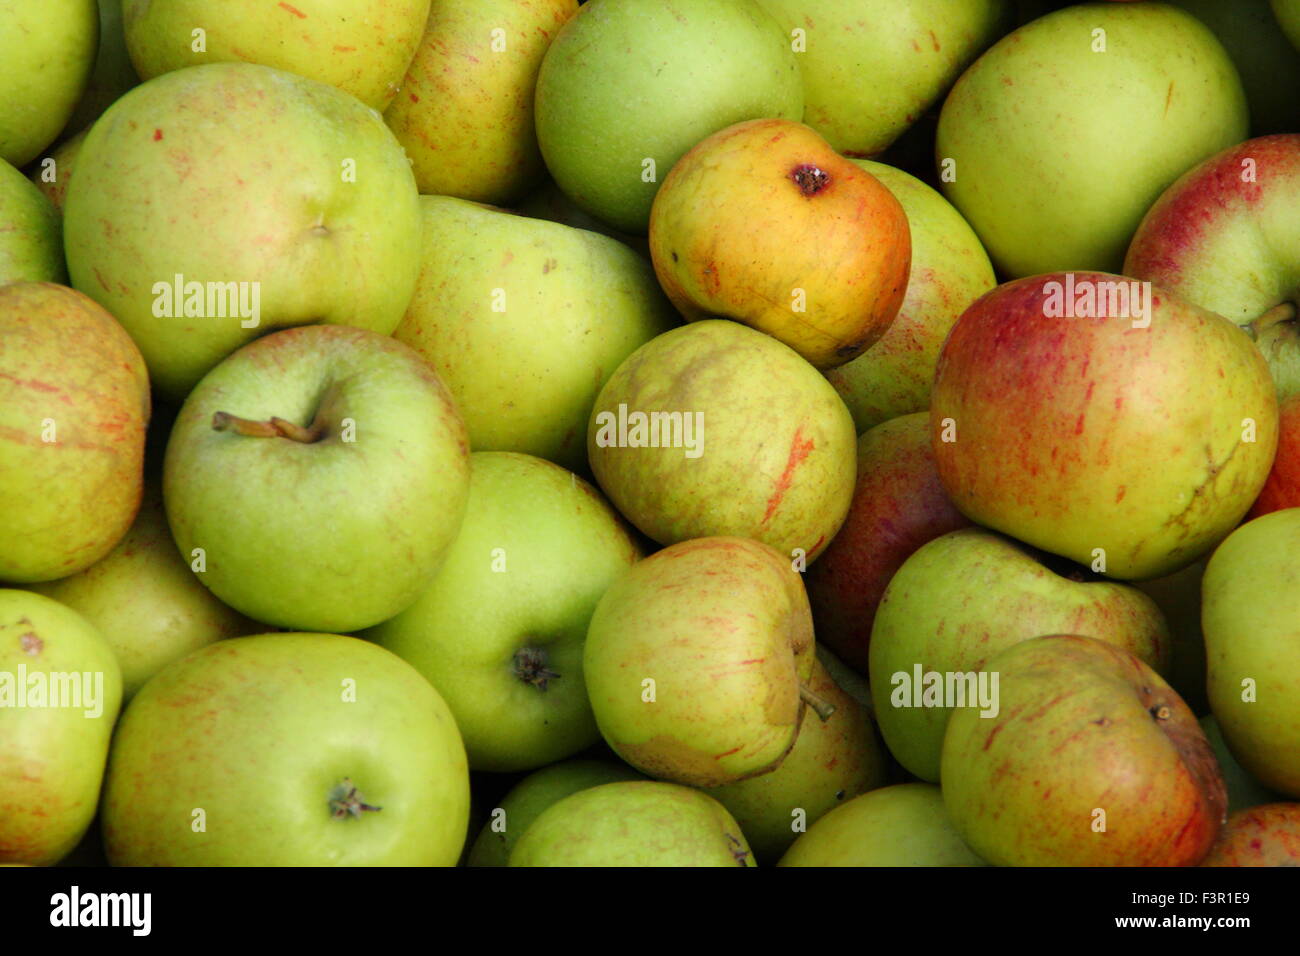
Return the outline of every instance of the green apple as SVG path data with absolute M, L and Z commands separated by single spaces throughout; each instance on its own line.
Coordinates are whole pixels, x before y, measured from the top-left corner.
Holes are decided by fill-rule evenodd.
M 62 224 L 61 217 L 72 172 L 88 131 L 84 130 L 76 135 L 63 141 L 34 164 L 30 177 L 31 181 L 52 205 L 56 214 L 52 221 L 58 226 L 52 237 L 51 248 L 58 257 L 59 273 L 67 277 L 63 259 Z
M 312 323 L 343 323 L 391 334 L 408 305 L 419 273 L 419 199 L 406 157 L 381 118 L 354 98 L 328 86 L 281 71 L 253 64 L 215 64 L 173 72 L 140 85 L 114 104 L 95 125 L 82 146 L 65 205 L 65 245 L 72 284 L 104 305 L 127 329 L 144 353 L 155 390 L 178 403 L 208 370 L 237 347 L 270 329 Z
M 945 727 L 955 709 L 970 709 L 996 720 L 999 711 L 997 674 L 988 670 L 988 661 L 1000 650 L 1040 635 L 1067 632 L 1091 636 L 1127 650 L 1158 671 L 1168 670 L 1172 645 L 1167 625 L 1153 600 L 1135 588 L 1091 575 L 1084 569 L 1037 554 L 1017 542 L 979 528 L 965 528 L 934 539 L 918 548 L 893 575 L 877 609 L 870 641 L 868 671 L 878 719 L 884 739 L 901 764 L 923 780 L 938 782 Z
M 807 827 L 848 800 L 885 783 L 890 769 L 888 758 L 872 724 L 869 711 L 851 695 L 840 688 L 820 660 L 815 662 L 807 684 L 810 689 L 834 708 L 825 721 L 806 714 L 790 751 L 775 770 L 707 791 L 731 813 L 745 833 L 758 861 L 775 863 Z
M 583 648 L 591 616 L 604 591 L 637 561 L 641 552 L 617 514 L 589 484 L 557 465 L 528 455 L 481 451 L 472 455 L 469 499 L 461 529 L 432 582 L 406 610 L 363 634 L 405 659 L 439 689 L 457 719 L 472 769 L 503 772 L 534 769 L 582 751 L 600 739 L 583 680 Z
M 169 525 L 183 557 L 220 600 L 248 616 L 279 627 L 345 632 L 377 624 L 404 610 L 427 588 L 461 526 L 469 485 L 469 453 L 464 429 L 451 397 L 434 372 L 409 348 L 375 332 L 325 324 L 284 330 L 246 345 L 206 376 L 185 402 L 172 429 L 164 464 L 164 495 Z
M 454 866 L 465 842 L 469 807 L 469 778 L 463 747 L 452 715 L 436 691 L 413 668 L 382 648 L 354 638 L 325 634 L 285 633 L 236 638 L 209 645 L 164 668 L 130 701 L 114 737 L 100 815 L 108 858 L 113 866 Z
M 151 676 L 167 664 L 193 650 L 223 638 L 259 632 L 266 629 L 221 603 L 202 584 L 179 554 L 166 521 L 160 488 L 146 483 L 143 501 L 134 523 L 110 554 L 81 572 L 50 583 L 30 585 L 31 590 L 55 599 L 83 615 L 96 627 L 112 649 L 121 669 L 123 699 L 130 699 Z
M 1007 647 L 988 660 L 986 670 L 1001 675 L 998 715 L 988 718 L 972 707 L 953 711 L 942 744 L 943 801 L 957 831 L 976 853 L 996 866 L 1194 866 L 1209 851 L 1225 818 L 1227 795 L 1214 755 L 1190 709 L 1154 670 L 1124 649 L 1088 636 L 1043 636 Z
M 96 0 L 0 0 L 0 159 L 21 168 L 53 142 L 68 121 L 89 80 L 96 58 L 99 24 Z
M 139 84 L 140 80 L 131 62 L 127 48 L 123 22 L 123 0 L 98 0 L 99 14 L 99 45 L 94 67 L 85 90 L 65 127 L 65 133 L 83 134 L 103 113 L 107 108 L 129 90 Z
M 617 240 L 628 246 L 649 261 L 650 256 L 647 237 L 630 235 L 617 230 L 579 207 L 562 192 L 552 179 L 547 178 L 544 182 L 522 199 L 512 205 L 511 210 L 528 217 L 545 220 L 604 235 Z
M 416 350 L 435 368 L 456 399 L 475 450 L 517 451 L 549 459 L 574 470 L 586 470 L 585 429 L 599 390 L 628 354 L 681 321 L 659 288 L 650 264 L 614 239 L 448 197 L 420 197 L 424 225 L 420 275 L 413 300 L 393 336 Z
M 96 810 L 111 735 L 121 701 L 121 675 L 112 651 L 94 626 L 81 615 L 51 599 L 25 591 L 0 589 L 0 808 L 0 862 L 51 866 L 72 851 L 90 826 Z
M 1297 51 L 1300 51 L 1300 0 L 1270 0 L 1270 5 L 1278 23 Z
M 945 194 L 972 226 L 1000 272 L 1012 278 L 1068 269 L 1119 272 L 1125 249 L 1143 214 L 1166 186 L 1195 163 L 1247 137 L 1248 113 L 1241 81 L 1227 53 L 1206 26 L 1185 11 L 1160 3 L 1085 3 L 1038 18 L 999 41 L 960 78 L 944 104 L 937 131 L 936 152 Z
M 0 285 L 15 281 L 66 282 L 59 213 L 49 199 L 10 164 L 0 158 Z
M 388 107 L 384 118 L 410 157 L 421 193 L 450 196 L 490 203 L 502 203 L 517 199 L 540 179 L 544 171 L 534 123 L 534 95 L 538 71 L 553 36 L 578 9 L 578 0 L 538 0 L 521 4 L 514 0 L 435 0 L 423 35 L 400 92 Z
M 791 38 L 799 60 L 805 94 L 805 122 L 824 136 L 837 151 L 847 156 L 875 156 L 884 150 L 936 101 L 979 53 L 1011 26 L 1009 0 L 915 0 L 901 5 L 893 0 L 757 0 Z
M 0 581 L 31 583 L 57 579 L 84 570 L 110 552 L 134 521 L 142 495 L 145 434 L 150 414 L 149 385 L 140 352 L 112 316 L 88 298 L 66 287 L 43 283 L 16 282 L 0 287 Z
M 628 357 L 600 390 L 587 431 L 588 456 L 594 475 L 615 506 L 646 535 L 662 544 L 715 535 L 744 535 L 761 541 L 794 558 L 809 562 L 820 554 L 845 520 L 855 483 L 856 436 L 851 416 L 832 386 L 796 352 L 769 336 L 732 321 L 703 320 L 661 334 Z
M 515 785 L 492 812 L 469 853 L 467 865 L 473 867 L 506 867 L 511 852 L 518 840 L 539 815 L 558 801 L 573 794 L 602 784 L 645 779 L 642 775 L 624 764 L 595 760 L 573 759 L 559 762 L 534 772 Z
M 1233 757 L 1217 721 L 1213 715 L 1207 715 L 1198 719 L 1203 732 L 1213 751 L 1225 781 L 1228 801 L 1227 807 L 1230 814 L 1246 809 L 1274 802 L 1280 799 L 1278 794 L 1259 784 Z
M 1211 556 L 1202 585 L 1202 621 L 1208 660 L 1207 684 L 1211 708 L 1233 756 L 1249 774 L 1268 787 L 1290 797 L 1300 797 L 1300 648 L 1293 634 L 1300 615 L 1300 577 L 1291 558 L 1300 543 L 1300 509 L 1294 508 L 1269 513 L 1240 526 Z
M 783 867 L 920 867 L 941 866 L 974 867 L 987 865 L 958 837 L 947 814 L 939 787 L 923 783 L 907 783 L 877 789 L 857 797 L 825 815 L 794 843 L 777 864 Z
M 904 300 L 896 318 L 879 341 L 855 360 L 825 373 L 849 408 L 859 434 L 892 418 L 928 409 L 935 368 L 945 336 L 965 308 L 996 285 L 993 268 L 975 233 L 961 216 L 938 192 L 909 174 L 882 163 L 858 159 L 857 164 L 884 184 L 901 203 L 909 221 L 912 246 L 911 270 Z
M 686 787 L 655 781 L 614 782 L 582 790 L 551 805 L 537 817 L 513 848 L 509 858 L 510 867 L 682 867 L 755 866 L 752 855 L 741 829 L 722 805 L 704 793 Z
M 710 537 L 675 544 L 636 564 L 605 591 L 592 617 L 584 651 L 583 669 L 596 721 L 606 741 L 622 759 L 651 776 L 699 787 L 716 787 L 775 769 L 793 746 L 808 699 L 827 717 L 830 709 L 808 685 L 815 661 L 812 622 L 802 581 L 788 559 L 767 546 L 746 538 Z
M 536 126 L 541 153 L 556 184 L 581 207 L 624 232 L 645 234 L 657 186 L 682 155 L 707 135 L 744 120 L 771 117 L 799 120 L 803 112 L 803 88 L 796 56 L 781 28 L 752 0 L 590 0 L 560 30 L 542 62 L 536 88 Z
M 143 79 L 192 66 L 221 62 L 252 62 L 299 74 L 348 92 L 371 108 L 382 111 L 394 97 L 418 46 L 430 8 L 430 0 L 305 0 L 301 3 L 227 0 L 124 0 L 123 8 L 126 42 L 134 67 Z

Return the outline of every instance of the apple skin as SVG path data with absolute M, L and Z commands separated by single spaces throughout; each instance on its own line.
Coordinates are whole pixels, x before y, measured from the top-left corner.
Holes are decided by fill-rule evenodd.
M 1211 851 L 1199 865 L 1206 867 L 1300 867 L 1300 803 L 1285 802 L 1258 806 L 1232 814 Z
M 0 464 L 0 582 L 29 583 L 48 581 L 80 572 L 110 552 L 134 521 L 142 495 L 145 434 L 151 411 L 148 379 L 140 352 L 112 316 L 82 294 L 54 284 L 17 282 L 0 287 Z
M 1129 248 L 1124 273 L 1154 283 L 1184 299 L 1252 329 L 1258 347 L 1267 359 L 1281 399 L 1300 390 L 1300 333 L 1295 324 L 1296 303 L 1300 298 L 1300 223 L 1294 213 L 1300 202 L 1300 133 L 1256 138 L 1223 150 L 1185 173 L 1162 194 L 1145 216 Z M 1248 162 L 1253 164 L 1253 181 L 1243 181 Z
M 799 548 L 808 562 L 816 558 L 839 529 L 847 513 L 855 481 L 856 438 L 851 416 L 830 384 L 793 350 L 771 337 L 729 320 L 705 320 L 663 333 L 628 356 L 605 384 L 596 400 L 587 435 L 588 459 L 599 484 L 619 511 L 649 537 L 662 544 L 715 535 L 744 535 L 761 541 L 792 557 Z M 602 414 L 615 417 L 621 404 L 630 412 L 682 412 L 705 425 L 697 458 L 686 458 L 687 447 L 621 447 L 601 442 L 618 436 L 601 428 Z
M 1278 801 L 1280 796 L 1257 782 L 1237 761 L 1229 749 L 1217 721 L 1212 714 L 1199 719 L 1202 730 L 1214 753 L 1225 782 L 1228 799 L 1228 812 L 1232 814 L 1254 807 Z
M 1300 51 L 1300 0 L 1270 0 L 1272 10 L 1281 28 L 1296 50 Z
M 280 627 L 345 632 L 375 625 L 405 610 L 426 589 L 458 533 L 468 496 L 470 450 L 453 400 L 432 369 L 409 348 L 375 332 L 330 325 L 290 328 L 249 343 L 210 372 L 188 397 L 177 418 L 165 453 L 163 483 L 168 521 L 180 553 L 192 568 L 199 548 L 205 560 L 199 579 L 224 603 L 257 620 Z M 261 423 L 277 416 L 304 428 L 318 422 L 322 429 L 316 441 L 256 436 L 213 427 L 218 412 Z
M 31 182 L 45 197 L 53 207 L 56 214 L 51 221 L 59 227 L 53 233 L 51 255 L 57 254 L 59 274 L 67 278 L 63 258 L 62 225 L 62 211 L 65 204 L 67 190 L 75 164 L 88 130 L 84 131 L 64 141 L 34 164 L 30 177 Z M 44 166 L 47 159 L 52 163 L 47 170 Z
M 1277 450 L 1272 467 L 1262 489 L 1246 516 L 1248 520 L 1276 511 L 1300 506 L 1300 394 L 1293 394 L 1279 402 L 1279 436 Z
M 17 706 L 10 702 L 0 708 L 0 844 L 0 863 L 46 866 L 65 858 L 77 845 L 95 817 L 110 739 L 121 702 L 121 675 L 112 651 L 94 626 L 80 614 L 44 596 L 25 591 L 0 589 L 0 671 L 16 682 L 22 665 L 30 678 L 39 672 L 46 675 L 47 686 L 58 673 L 91 674 L 96 684 L 102 676 L 102 686 L 90 690 L 101 695 L 92 708 Z
M 679 543 L 646 558 L 614 582 L 601 598 L 592 617 L 584 650 L 583 669 L 593 712 L 603 737 L 621 758 L 648 775 L 700 788 L 721 786 L 774 769 L 791 749 L 805 712 L 800 689 L 810 678 L 815 660 L 812 623 L 802 582 L 788 559 L 763 544 L 745 538 L 713 537 Z
M 123 20 L 123 0 L 98 0 L 99 16 L 99 39 L 97 55 L 85 90 L 64 127 L 62 136 L 83 134 L 121 95 L 139 84 L 140 79 L 131 62 L 127 48 Z
M 467 858 L 466 865 L 472 867 L 507 867 L 510 854 L 518 840 L 538 816 L 553 804 L 574 793 L 602 784 L 647 779 L 625 764 L 599 760 L 571 759 L 558 762 L 531 773 L 509 791 L 496 808 L 501 814 L 502 830 L 494 830 L 492 818 L 485 822 Z
M 857 165 L 877 178 L 900 202 L 908 218 L 912 250 L 911 266 L 904 299 L 893 323 L 865 353 L 825 374 L 847 404 L 860 433 L 892 418 L 929 409 L 935 367 L 945 337 L 962 312 L 979 297 L 996 286 L 992 264 L 970 226 L 937 191 L 900 169 L 867 160 L 854 160 Z
M 455 397 L 475 451 L 515 451 L 550 459 L 572 470 L 587 470 L 585 430 L 600 388 L 632 351 L 680 322 L 644 260 L 614 240 L 589 232 L 512 214 L 450 197 L 420 196 L 423 223 L 422 266 L 415 294 L 393 337 L 415 349 L 434 368 Z
M 147 80 L 183 68 L 218 62 L 250 62 L 292 72 L 345 91 L 381 113 L 395 95 L 419 44 L 430 9 L 430 0 L 309 0 L 301 9 L 289 3 L 267 3 L 260 0 L 123 0 L 124 31 L 130 58 L 140 77 Z M 192 31 L 199 24 L 206 32 L 204 51 L 194 51 Z
M 1207 854 L 1226 816 L 1226 790 L 1211 749 L 1191 711 L 1158 674 L 1126 650 L 1086 636 L 1045 636 L 1016 644 L 991 657 L 985 669 L 1000 673 L 1000 712 L 996 718 L 983 719 L 975 708 L 957 708 L 950 717 L 943 744 L 942 767 L 944 802 L 957 831 L 976 853 L 995 866 L 1192 866 Z
M 1294 623 L 1300 611 L 1300 576 L 1291 557 L 1300 545 L 1300 509 L 1287 509 L 1262 516 L 1241 526 L 1218 547 L 1209 562 L 1203 582 L 1202 621 L 1208 660 L 1207 684 L 1211 708 L 1232 754 L 1255 780 L 1287 797 L 1300 797 L 1300 647 L 1294 638 Z
M 60 218 L 57 210 L 47 197 L 12 166 L 0 158 L 0 285 L 20 281 L 61 283 L 67 281 L 63 255 Z
M 129 700 L 150 677 L 168 663 L 219 639 L 262 632 L 266 628 L 221 603 L 198 579 L 179 554 L 167 524 L 160 487 L 148 482 L 135 522 L 110 553 L 85 570 L 53 582 L 30 585 L 30 590 L 54 599 L 82 614 L 100 633 L 112 649 L 121 669 L 123 700 Z
M 456 719 L 473 770 L 503 772 L 534 769 L 582 751 L 600 739 L 583 680 L 582 659 L 587 630 L 596 604 L 609 586 L 635 564 L 642 554 L 618 515 L 595 489 L 561 467 L 531 456 L 498 452 L 472 454 L 469 501 L 461 528 L 433 580 L 409 608 L 363 634 L 407 660 L 442 693 Z M 521 653 L 540 655 L 540 665 L 552 676 L 541 679 L 520 669 Z
M 17 167 L 23 167 L 54 141 L 69 119 L 90 78 L 98 46 L 99 16 L 95 0 L 44 0 L 38 4 L 27 0 L 2 0 L 0 8 L 0 158 Z
M 206 372 L 239 346 L 270 329 L 309 323 L 342 323 L 391 334 L 407 308 L 418 277 L 421 228 L 416 187 L 405 155 L 380 117 L 348 94 L 296 75 L 253 64 L 218 63 L 165 74 L 130 91 L 104 114 L 83 143 L 64 209 L 65 247 L 72 284 L 101 303 L 125 326 L 144 353 L 156 393 L 178 404 Z M 156 283 L 173 283 L 176 274 L 188 281 L 260 283 L 260 325 L 245 328 L 240 317 L 155 316 Z M 355 161 L 355 182 L 346 181 L 347 161 Z
M 877 0 L 757 0 L 790 37 L 796 28 L 803 31 L 806 49 L 798 54 L 805 94 L 805 122 L 825 137 L 836 151 L 846 156 L 871 157 L 884 151 L 944 94 L 953 82 L 978 54 L 1011 26 L 1011 4 L 1004 0 L 922 0 L 905 4 Z
M 773 19 L 750 0 L 590 0 L 558 32 L 543 61 L 536 88 L 536 126 L 541 153 L 554 180 L 577 205 L 625 233 L 645 234 L 657 186 L 682 155 L 711 133 L 749 118 L 776 117 L 797 120 L 803 115 L 803 90 L 799 64 L 787 37 Z
M 955 673 L 988 671 L 990 659 L 1002 649 L 1044 634 L 1069 632 L 1091 636 L 1131 652 L 1158 672 L 1168 670 L 1172 642 L 1165 621 L 1153 601 L 1135 588 L 1103 579 L 1090 580 L 1077 565 L 1054 569 L 1023 545 L 980 528 L 964 528 L 931 540 L 912 553 L 892 577 L 876 612 L 870 646 L 868 670 L 878 723 L 891 752 L 905 768 L 925 781 L 939 782 L 945 728 L 953 708 L 900 706 L 893 699 L 900 691 L 891 678 L 900 672 L 911 678 L 918 663 L 924 672 Z
M 579 207 L 562 192 L 552 179 L 547 178 L 544 182 L 522 199 L 511 206 L 511 210 L 523 216 L 545 220 L 604 235 L 617 240 L 630 248 L 648 261 L 650 257 L 647 237 L 627 234 L 619 231 Z
M 818 561 L 808 568 L 805 581 L 820 643 L 830 647 L 859 674 L 866 674 L 872 627 L 878 605 L 892 576 L 912 553 L 928 541 L 971 524 L 949 500 L 940 483 L 931 446 L 928 412 L 917 412 L 877 425 L 859 437 L 857 449 L 857 479 L 849 512 L 844 524 Z
M 516 844 L 509 857 L 510 867 L 679 867 L 756 866 L 741 828 L 720 803 L 698 790 L 659 781 L 632 781 L 611 783 L 585 789 L 556 802 L 540 814 Z
M 960 77 L 943 105 L 936 136 L 936 157 L 942 172 L 946 160 L 956 162 L 942 184 L 946 196 L 974 228 L 1000 274 L 1014 278 L 1066 269 L 1116 271 L 1142 215 L 1168 184 L 1198 161 L 1247 137 L 1248 110 L 1240 79 L 1226 52 L 1207 27 L 1190 14 L 1162 3 L 1085 3 L 1047 14 L 1001 39 Z M 1124 117 L 1124 145 L 1116 148 L 1116 117 Z M 1093 52 L 1097 29 L 1104 30 L 1105 53 Z
M 1277 401 L 1263 357 L 1234 324 L 1152 286 L 1145 319 L 1047 316 L 1051 283 L 1075 282 L 1074 290 L 1103 288 L 1097 283 L 1130 281 L 1107 274 L 1077 273 L 1039 276 L 1003 284 L 968 308 L 951 331 L 939 359 L 931 409 L 932 436 L 939 475 L 950 498 L 971 520 L 1090 567 L 1104 551 L 1104 574 L 1121 579 L 1156 578 L 1184 567 L 1211 549 L 1237 525 L 1264 483 L 1277 445 Z
M 883 335 L 897 315 L 907 285 L 911 254 L 907 215 L 893 194 L 869 173 L 839 155 L 811 128 L 785 119 L 760 119 L 734 124 L 700 141 L 675 164 L 655 197 L 651 212 L 649 244 L 656 273 L 671 302 L 691 321 L 725 316 L 776 337 L 820 369 L 830 368 L 854 359 Z
M 1168 625 L 1172 646 L 1172 663 L 1163 675 L 1198 717 L 1210 712 L 1206 688 L 1206 652 L 1201 626 L 1201 586 L 1208 556 L 1168 575 L 1134 583 L 1136 587 L 1155 602 Z
M 470 794 L 464 750 L 452 715 L 435 689 L 400 658 L 368 642 L 330 634 L 280 633 L 237 638 L 211 644 L 164 668 L 130 701 L 114 736 L 100 815 L 107 855 L 112 866 L 454 866 L 465 843 Z M 380 809 L 336 818 L 330 813 L 336 787 L 349 780 L 364 802 Z M 196 808 L 203 809 L 205 828 L 197 827 Z
M 777 864 L 782 867 L 922 867 L 939 866 L 978 867 L 987 865 L 960 838 L 949 820 L 939 786 L 922 783 L 905 783 L 873 790 L 830 811 L 798 838 Z
M 537 141 L 534 118 L 535 80 L 552 37 L 578 10 L 578 0 L 437 0 L 430 8 L 428 21 L 399 93 L 385 110 L 385 119 L 412 162 L 419 192 L 498 204 L 517 199 L 543 176 L 544 168 Z

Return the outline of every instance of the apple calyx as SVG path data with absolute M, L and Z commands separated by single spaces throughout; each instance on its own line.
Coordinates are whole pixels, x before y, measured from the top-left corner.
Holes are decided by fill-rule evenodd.
M 329 803 L 332 819 L 346 819 L 347 817 L 360 818 L 363 811 L 381 811 L 381 807 L 368 804 L 349 778 L 344 778 L 330 791 Z
M 809 197 L 816 195 L 827 187 L 830 182 L 829 174 L 817 166 L 809 164 L 801 164 L 793 169 L 790 177 L 799 187 L 804 196 Z
M 544 649 L 526 646 L 515 652 L 513 667 L 515 675 L 522 681 L 537 687 L 541 692 L 546 692 L 548 680 L 559 680 L 561 675 L 547 668 L 547 658 Z
M 247 437 L 280 437 L 307 444 L 316 442 L 324 436 L 325 426 L 319 417 L 309 426 L 305 428 L 282 418 L 274 417 L 266 421 L 257 421 L 238 417 L 222 411 L 213 413 L 211 427 L 217 431 L 231 431 Z
M 799 696 L 818 716 L 824 722 L 833 714 L 836 709 L 835 705 L 801 682 L 799 686 Z

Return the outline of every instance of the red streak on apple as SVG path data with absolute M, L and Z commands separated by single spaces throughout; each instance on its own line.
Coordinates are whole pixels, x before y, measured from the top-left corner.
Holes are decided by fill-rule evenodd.
M 792 442 L 786 465 L 782 474 L 775 484 L 773 493 L 768 500 L 762 523 L 766 523 L 772 517 L 792 483 L 794 471 L 814 448 L 813 439 L 802 439 L 802 426 L 796 432 Z

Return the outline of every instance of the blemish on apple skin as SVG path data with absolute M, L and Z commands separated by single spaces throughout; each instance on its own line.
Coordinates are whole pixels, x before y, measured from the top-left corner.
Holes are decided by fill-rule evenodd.
M 306 14 L 289 4 L 281 1 L 278 6 L 295 16 L 301 19 L 307 19 Z
M 830 185 L 831 179 L 830 175 L 820 168 L 811 164 L 800 164 L 791 171 L 790 177 L 797 185 L 804 196 L 810 198 L 821 193 Z
M 795 468 L 803 461 L 814 447 L 813 439 L 802 439 L 802 425 L 797 429 L 792 441 L 786 465 L 781 475 L 775 483 L 773 493 L 768 500 L 764 516 L 761 523 L 765 523 L 770 519 L 782 500 L 791 485 Z
M 44 648 L 44 642 L 35 633 L 29 631 L 20 636 L 20 644 L 24 653 L 30 656 L 38 656 Z
M 163 140 L 163 133 L 161 129 L 155 129 L 153 135 L 153 139 L 155 142 Z

